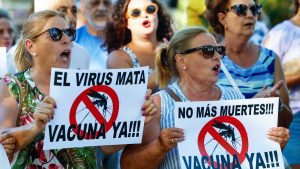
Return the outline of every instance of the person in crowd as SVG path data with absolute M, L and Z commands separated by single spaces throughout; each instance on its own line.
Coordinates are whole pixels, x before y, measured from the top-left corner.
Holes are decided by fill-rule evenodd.
M 21 38 L 18 43 L 15 60 L 18 68 L 21 72 L 15 75 L 16 79 L 11 76 L 7 76 L 0 82 L 0 97 L 1 115 L 5 117 L 0 123 L 2 128 L 12 128 L 8 133 L 16 139 L 16 151 L 20 150 L 12 168 L 28 168 L 32 167 L 57 168 L 96 168 L 95 153 L 95 149 L 90 147 L 71 149 L 52 150 L 44 151 L 43 149 L 44 129 L 47 122 L 53 117 L 54 109 L 56 107 L 55 100 L 49 96 L 50 84 L 51 68 L 68 68 L 71 60 L 71 54 L 72 42 L 75 38 L 75 30 L 69 27 L 67 21 L 62 14 L 54 11 L 45 10 L 33 14 L 24 22 Z M 150 120 L 152 115 L 156 112 L 156 108 L 152 100 L 149 99 L 151 92 L 147 91 L 146 100 L 143 106 L 146 122 Z
M 155 64 L 157 71 L 157 80 L 161 88 L 169 87 L 167 88 L 182 101 L 186 102 L 193 101 L 216 100 L 239 99 L 244 97 L 230 89 L 228 90 L 219 85 L 216 85 L 221 64 L 220 59 L 225 53 L 225 48 L 221 46 L 217 46 L 216 42 L 212 35 L 203 28 L 199 27 L 184 29 L 174 34 L 169 43 L 167 44 L 158 52 Z M 180 162 L 176 143 L 180 142 L 184 140 L 184 134 L 182 129 L 174 128 L 174 105 L 175 99 L 169 91 L 165 90 L 160 90 L 154 97 L 154 101 L 158 107 L 158 113 L 145 127 L 144 131 L 152 131 L 150 132 L 144 132 L 142 145 L 127 145 L 122 154 L 121 164 L 122 168 L 148 168 L 152 168 L 175 169 L 180 168 Z
M 67 17 L 70 28 L 75 30 L 76 29 L 77 17 L 77 8 L 75 4 L 74 0 L 63 0 L 65 1 L 57 0 L 50 0 L 52 1 L 44 0 L 34 0 L 34 12 L 38 12 L 44 10 L 52 10 L 57 11 L 63 13 Z M 90 58 L 87 49 L 86 49 L 82 46 L 74 42 L 73 43 L 72 51 L 71 53 L 72 57 L 70 67 L 72 69 L 88 69 L 89 67 Z M 7 53 L 8 63 L 8 69 L 9 73 L 13 74 L 17 72 L 19 72 L 18 71 L 14 62 L 14 61 L 16 46 L 11 48 L 11 50 Z
M 216 32 L 223 35 L 225 39 L 220 43 L 226 47 L 226 55 L 222 61 L 225 65 L 220 74 L 218 83 L 225 86 L 233 86 L 237 92 L 241 92 L 246 98 L 259 97 L 280 97 L 281 108 L 279 112 L 278 129 L 282 132 L 286 132 L 292 119 L 292 114 L 289 105 L 289 99 L 285 80 L 279 58 L 275 53 L 261 46 L 256 45 L 248 41 L 254 32 L 255 25 L 257 17 L 261 10 L 261 5 L 255 0 L 245 0 L 241 1 L 237 0 L 229 0 L 225 1 L 221 0 L 212 0 L 207 2 L 207 17 L 213 28 Z M 273 90 L 272 86 L 277 87 Z M 227 69 L 230 73 L 226 73 Z
M 3 9 L 0 8 L 0 47 L 6 47 L 6 51 L 8 51 L 12 46 L 14 42 L 14 29 L 12 21 L 8 13 L 8 12 Z
M 91 69 L 106 69 L 106 63 L 108 55 L 107 50 L 101 47 L 104 43 L 103 39 L 105 35 L 105 30 L 107 22 L 111 16 L 112 4 L 111 0 L 81 0 L 80 3 L 80 10 L 85 18 L 87 24 L 77 29 L 77 36 L 75 41 L 79 44 L 88 49 L 89 55 L 91 59 L 89 67 Z
M 300 149 L 300 92 L 300 43 L 300 39 L 297 37 L 300 37 L 300 0 L 294 0 L 295 10 L 295 14 L 292 18 L 281 23 L 275 26 L 269 33 L 266 38 L 264 42 L 265 47 L 275 51 L 278 55 L 283 65 L 284 74 L 286 79 L 287 85 L 290 91 L 290 103 L 294 116 L 293 120 L 290 127 L 290 131 L 291 137 L 283 152 L 289 163 L 293 169 L 300 169 L 300 151 L 296 151 Z
M 108 23 L 105 41 L 109 55 L 107 62 L 107 68 L 128 68 L 144 66 L 149 66 L 150 69 L 149 74 L 148 89 L 156 90 L 157 86 L 155 82 L 154 73 L 153 74 L 155 55 L 155 50 L 164 39 L 170 39 L 170 37 L 173 33 L 171 19 L 162 6 L 157 0 L 120 0 L 116 2 L 113 10 L 112 21 Z
M 45 10 L 33 14 L 24 22 L 21 36 L 16 49 L 15 61 L 18 69 L 22 72 L 15 75 L 23 87 L 20 88 L 17 81 L 13 78 L 5 77 L 1 84 L 1 106 L 6 116 L 3 124 L 8 128 L 30 125 L 30 130 L 24 132 L 20 132 L 16 135 L 12 134 L 17 139 L 16 150 L 20 151 L 12 168 L 19 168 L 42 167 L 49 168 L 53 167 L 58 168 L 65 168 L 69 166 L 87 168 L 94 168 L 93 163 L 95 166 L 93 148 L 86 148 L 85 150 L 75 149 L 71 149 L 43 151 L 43 140 L 44 136 L 43 132 L 45 125 L 53 116 L 55 101 L 49 95 L 51 67 L 64 68 L 68 68 L 70 63 L 71 57 L 72 42 L 75 38 L 75 30 L 70 28 L 67 21 L 63 15 L 53 11 Z M 17 112 L 18 103 L 23 102 L 20 112 Z M 26 95 L 21 98 L 21 92 Z

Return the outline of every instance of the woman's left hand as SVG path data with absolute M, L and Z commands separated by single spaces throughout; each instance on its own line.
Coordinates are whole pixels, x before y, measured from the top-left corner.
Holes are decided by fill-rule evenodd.
M 282 127 L 273 127 L 275 128 L 271 128 L 268 132 L 268 138 L 274 141 L 279 143 L 281 147 L 281 149 L 283 149 L 287 143 L 290 137 L 290 134 L 289 129 Z
M 1 134 L 0 139 L 0 144 L 2 144 L 6 152 L 6 153 L 10 160 L 11 161 L 14 155 L 15 151 L 15 145 L 16 141 L 14 137 L 7 133 L 3 133 L 5 134 Z
M 145 115 L 145 122 L 143 123 L 147 124 L 153 117 L 157 112 L 157 107 L 153 100 L 153 97 L 151 95 L 152 92 L 151 89 L 148 89 L 146 92 L 145 101 L 142 108 L 143 114 L 144 117 Z

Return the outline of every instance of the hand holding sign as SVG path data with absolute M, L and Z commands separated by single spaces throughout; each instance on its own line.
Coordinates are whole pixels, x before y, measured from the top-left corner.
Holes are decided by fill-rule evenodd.
M 177 128 L 165 128 L 167 129 L 163 129 L 160 134 L 158 139 L 160 144 L 161 144 L 162 148 L 162 149 L 164 152 L 168 152 L 175 147 L 176 147 L 178 142 L 182 142 L 184 139 L 184 134 L 183 129 Z
M 268 132 L 268 138 L 274 141 L 279 143 L 282 149 L 284 148 L 288 141 L 290 137 L 290 134 L 289 129 L 282 127 L 273 127 L 275 128 L 271 128 Z
M 152 92 L 151 89 L 148 89 L 146 92 L 146 94 L 145 99 L 146 99 L 142 108 L 143 114 L 144 117 L 145 115 L 145 122 L 143 123 L 147 124 L 157 112 L 157 107 L 153 101 L 153 97 L 151 95 Z
M 34 115 L 33 115 L 36 122 L 36 126 L 39 131 L 41 131 L 45 129 L 45 127 L 46 123 L 50 121 L 53 117 L 54 113 L 55 101 L 54 99 L 48 96 L 46 96 L 42 102 L 36 107 Z

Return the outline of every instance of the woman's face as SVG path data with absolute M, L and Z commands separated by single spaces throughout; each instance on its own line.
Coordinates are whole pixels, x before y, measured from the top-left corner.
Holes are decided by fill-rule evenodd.
M 187 76 L 188 76 L 199 83 L 203 84 L 208 82 L 210 85 L 214 85 L 217 82 L 220 69 L 220 57 L 219 53 L 214 50 L 214 52 L 209 52 L 212 54 L 208 56 L 206 52 L 205 54 L 205 49 L 201 50 L 201 49 L 188 54 L 184 55 L 185 64 L 186 68 L 186 74 L 183 74 Z M 191 42 L 189 50 L 198 47 L 213 46 L 213 47 L 217 46 L 217 44 L 214 38 L 211 34 L 207 33 L 201 33 L 196 36 L 195 36 Z
M 36 64 L 42 65 L 44 66 L 39 66 L 44 68 L 48 71 L 49 70 L 53 67 L 58 68 L 68 68 L 70 63 L 71 57 L 71 50 L 72 42 L 69 36 L 62 32 L 62 37 L 59 41 L 55 41 L 50 37 L 50 33 L 51 32 L 47 31 L 36 38 L 35 42 L 33 42 L 33 47 L 34 51 L 33 51 L 36 55 L 37 56 L 33 56 L 34 63 L 33 67 Z M 59 17 L 52 17 L 54 18 L 50 18 L 41 31 L 40 30 L 41 33 L 51 28 L 57 28 L 61 30 L 69 28 L 68 24 L 67 23 L 63 18 Z
M 224 21 L 225 35 L 227 31 L 228 32 L 235 34 L 240 34 L 247 35 L 251 36 L 254 32 L 255 24 L 257 19 L 258 13 L 257 14 L 258 9 L 257 6 L 253 0 L 230 0 L 228 5 L 227 8 L 228 9 L 225 15 Z
M 158 26 L 158 15 L 157 17 L 158 6 L 150 0 L 130 0 L 127 11 L 126 15 L 127 21 L 127 26 L 130 31 L 131 29 L 131 33 L 134 37 L 134 34 L 141 35 L 141 36 L 148 35 L 153 34 L 151 33 L 156 33 Z
M 0 47 L 6 47 L 6 48 L 8 52 L 8 49 L 12 46 L 13 42 L 14 35 L 13 34 L 13 28 L 12 24 L 9 20 L 5 18 L 1 18 L 0 21 Z

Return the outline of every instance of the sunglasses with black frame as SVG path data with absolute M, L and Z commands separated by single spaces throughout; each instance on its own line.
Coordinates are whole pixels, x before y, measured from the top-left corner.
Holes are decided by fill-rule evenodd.
M 68 37 L 69 37 L 71 41 L 74 41 L 76 37 L 76 31 L 73 29 L 69 28 L 65 29 L 61 29 L 57 28 L 53 27 L 55 28 L 51 28 L 46 30 L 42 32 L 33 38 L 36 38 L 47 32 L 48 32 L 50 36 L 53 41 L 60 41 L 62 38 L 64 32 Z
M 201 50 L 202 52 L 202 56 L 203 54 L 204 58 L 209 59 L 213 57 L 215 53 L 215 50 L 219 54 L 221 59 L 224 58 L 226 49 L 224 46 L 217 46 L 205 45 L 203 46 L 197 47 L 185 50 L 182 52 L 177 52 L 177 54 L 183 54 L 181 55 L 188 54 Z
M 261 13 L 262 9 L 262 5 L 260 4 L 255 4 L 248 6 L 244 4 L 236 4 L 238 5 L 234 5 L 226 9 L 225 9 L 224 13 L 228 13 L 231 10 L 233 10 L 237 16 L 246 16 L 247 14 L 248 9 L 252 12 L 253 16 L 257 16 Z

